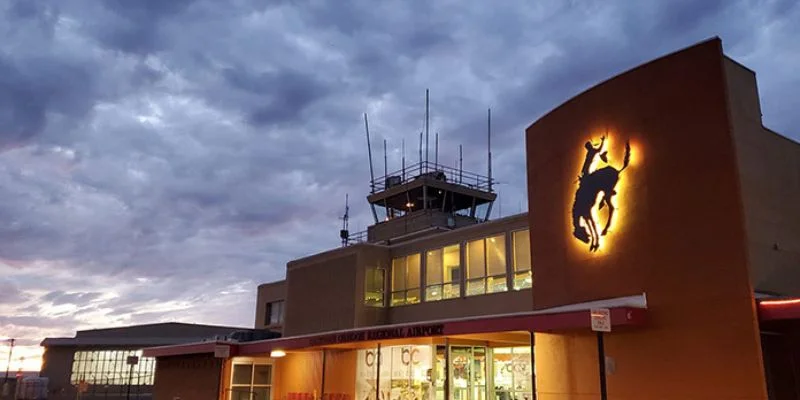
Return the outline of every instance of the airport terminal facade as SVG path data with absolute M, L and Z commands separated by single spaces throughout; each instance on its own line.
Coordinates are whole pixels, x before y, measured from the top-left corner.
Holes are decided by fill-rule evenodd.
M 374 183 L 367 199 L 376 218 L 363 241 L 354 242 L 343 231 L 344 246 L 289 262 L 285 280 L 260 286 L 255 328 L 281 330 L 281 338 L 243 342 L 202 342 L 146 349 L 143 355 L 156 358 L 155 399 L 306 400 L 387 400 L 680 399 L 796 399 L 800 393 L 800 216 L 800 145 L 762 126 L 755 73 L 724 55 L 720 39 L 711 39 L 637 67 L 582 92 L 534 122 L 519 139 L 526 147 L 529 212 L 487 222 L 495 196 L 491 178 L 424 162 Z

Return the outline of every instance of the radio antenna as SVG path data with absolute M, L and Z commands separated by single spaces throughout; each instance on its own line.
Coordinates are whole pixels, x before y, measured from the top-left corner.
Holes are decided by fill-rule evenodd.
M 401 161 L 401 179 L 404 183 L 405 179 L 405 143 L 404 139 L 402 139 L 401 144 L 401 152 L 402 156 Z
M 422 154 L 423 134 L 422 130 L 419 135 L 419 158 L 420 168 L 422 168 L 422 164 L 423 160 Z
M 386 180 L 388 176 L 388 164 L 387 145 L 387 141 L 385 138 L 383 142 L 384 146 L 384 185 L 386 181 Z
M 459 148 L 459 162 L 458 166 L 459 176 L 459 184 L 463 183 L 462 182 L 463 161 L 463 157 L 462 146 L 460 143 Z
M 371 189 L 371 193 L 375 193 L 374 174 L 373 163 L 371 150 L 370 137 L 368 125 L 368 120 L 367 113 L 364 113 L 364 119 L 366 135 L 368 148 L 368 152 L 370 172 L 371 181 L 370 182 Z
M 487 138 L 488 146 L 487 144 L 488 154 L 488 186 L 489 192 L 492 192 L 492 165 L 491 142 L 491 108 L 488 109 L 487 130 Z
M 438 132 L 436 132 L 435 137 L 435 163 L 434 161 L 435 167 L 436 165 L 438 169 L 438 152 L 439 136 Z
M 349 240 L 349 194 L 346 194 L 345 212 L 342 218 L 343 222 L 342 228 L 340 232 L 340 236 L 342 243 L 342 247 L 347 247 Z
M 429 158 L 428 154 L 429 152 L 429 89 L 426 89 L 425 115 L 425 166 L 427 171 L 427 165 Z

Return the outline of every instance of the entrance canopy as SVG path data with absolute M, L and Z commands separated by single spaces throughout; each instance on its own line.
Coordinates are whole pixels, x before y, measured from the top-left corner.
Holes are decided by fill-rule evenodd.
M 800 320 L 800 298 L 782 298 L 780 299 L 763 299 L 758 302 L 759 321 L 765 321 L 796 320 Z
M 538 311 L 413 323 L 377 326 L 241 343 L 221 342 L 205 342 L 145 349 L 144 356 L 157 357 L 192 354 L 213 353 L 223 346 L 227 347 L 224 351 L 226 355 L 233 356 L 261 355 L 279 351 L 335 347 L 346 347 L 355 348 L 366 343 L 379 341 L 388 342 L 399 340 L 405 341 L 424 338 L 462 336 L 503 332 L 560 332 L 574 330 L 587 330 L 591 328 L 591 310 L 597 308 L 609 309 L 612 329 L 640 326 L 646 322 L 646 299 L 644 295 L 625 297 L 563 306 Z

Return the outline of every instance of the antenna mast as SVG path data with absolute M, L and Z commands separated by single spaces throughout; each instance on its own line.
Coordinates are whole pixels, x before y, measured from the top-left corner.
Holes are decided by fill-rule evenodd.
M 436 168 L 438 168 L 438 152 L 439 136 L 438 132 L 436 132 L 435 137 L 435 160 L 434 165 L 435 163 Z
M 401 162 L 401 179 L 404 183 L 405 179 L 405 143 L 404 139 L 402 139 L 401 144 L 401 155 L 402 153 Z
M 459 164 L 458 168 L 459 174 L 459 181 L 458 179 L 459 184 L 462 183 L 463 160 L 463 158 L 462 146 L 460 143 L 459 148 Z
M 421 168 L 423 160 L 422 153 L 423 137 L 423 133 L 421 130 L 419 137 L 419 158 L 420 168 Z
M 488 109 L 487 131 L 488 147 L 487 145 L 488 151 L 488 184 L 489 192 L 492 192 L 492 165 L 491 142 L 491 108 Z
M 343 222 L 342 230 L 340 232 L 340 237 L 342 241 L 342 247 L 347 247 L 349 240 L 349 194 L 346 194 L 345 212 L 342 218 Z
M 387 141 L 385 138 L 383 142 L 384 146 L 384 183 L 385 185 L 386 180 L 388 176 L 388 166 L 387 145 Z
M 364 120 L 368 149 L 369 162 L 371 182 L 370 183 L 371 189 L 371 193 L 375 193 L 374 177 L 374 173 L 372 156 L 371 151 L 370 139 L 367 114 L 365 112 L 364 116 Z
M 426 89 L 425 117 L 425 166 L 427 171 L 427 165 L 429 158 L 428 154 L 429 152 L 429 94 L 429 89 Z

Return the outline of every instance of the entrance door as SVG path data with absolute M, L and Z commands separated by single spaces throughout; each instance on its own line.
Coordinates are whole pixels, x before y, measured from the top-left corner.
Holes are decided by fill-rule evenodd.
M 485 347 L 462 346 L 451 346 L 450 351 L 450 382 L 451 400 L 486 400 L 487 386 L 487 351 Z

